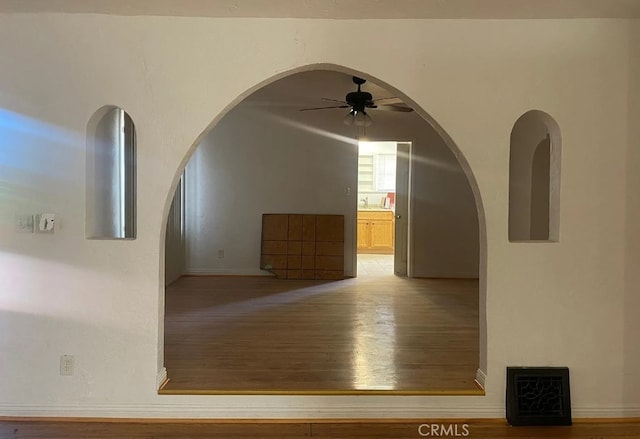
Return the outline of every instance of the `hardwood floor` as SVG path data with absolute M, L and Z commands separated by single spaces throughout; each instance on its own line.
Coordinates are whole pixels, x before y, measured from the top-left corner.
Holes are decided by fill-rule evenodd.
M 166 290 L 165 344 L 165 362 L 170 380 L 160 393 L 225 393 L 348 394 L 357 393 L 440 394 L 481 394 L 474 381 L 478 363 L 478 285 L 476 280 L 439 280 L 409 279 L 380 274 L 333 282 L 284 280 L 262 277 L 183 277 Z
M 531 439 L 551 438 L 588 439 L 637 439 L 640 435 L 640 422 L 632 421 L 578 423 L 570 427 L 511 427 L 500 421 L 454 420 L 424 420 L 391 422 L 318 422 L 302 421 L 298 422 L 230 421 L 182 421 L 178 420 L 146 421 L 136 421 L 118 420 L 95 422 L 80 421 L 20 420 L 0 420 L 0 439 L 55 439 L 59 438 L 82 439 L 121 439 L 234 438 L 361 438 L 376 439 L 380 438 L 467 437 L 475 439 L 495 439 L 508 438 Z

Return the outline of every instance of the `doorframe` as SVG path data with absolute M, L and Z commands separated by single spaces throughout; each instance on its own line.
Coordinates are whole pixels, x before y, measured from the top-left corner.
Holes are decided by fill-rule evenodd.
M 381 139 L 366 140 L 370 142 L 384 142 L 409 143 L 409 155 L 407 189 L 407 225 L 405 234 L 407 245 L 406 249 L 407 267 L 407 274 L 402 277 L 412 278 L 413 270 L 412 264 L 413 246 L 411 240 L 413 223 L 411 206 L 413 194 L 413 146 L 416 140 L 398 139 L 391 139 L 379 138 Z M 359 205 L 357 182 L 358 178 L 359 146 L 360 140 L 357 140 L 356 145 L 357 147 L 355 152 L 356 158 L 356 164 L 355 168 L 356 180 L 354 211 L 353 217 L 351 222 L 352 234 L 353 238 L 351 259 L 352 261 L 352 277 L 358 277 L 358 259 L 357 244 L 358 240 L 357 229 L 357 223 L 358 203 Z M 397 237 L 395 233 L 395 224 L 394 227 L 394 268 L 393 273 L 395 276 L 395 261 L 397 249 Z M 353 194 L 355 191 L 349 191 Z
M 411 208 L 412 204 L 413 184 L 412 175 L 413 177 L 413 148 L 415 141 L 413 140 L 399 140 L 395 142 L 408 144 L 407 182 L 406 185 L 406 226 L 403 238 L 406 244 L 406 272 L 403 277 L 411 278 L 413 275 L 413 268 L 412 264 L 413 248 L 411 238 L 413 234 L 412 229 L 413 225 Z M 396 261 L 399 255 L 398 247 L 397 245 L 398 241 L 396 233 L 396 227 L 394 221 L 394 274 L 396 274 Z M 397 189 L 396 191 L 396 206 L 397 204 Z M 397 174 L 397 164 L 396 166 L 396 176 Z

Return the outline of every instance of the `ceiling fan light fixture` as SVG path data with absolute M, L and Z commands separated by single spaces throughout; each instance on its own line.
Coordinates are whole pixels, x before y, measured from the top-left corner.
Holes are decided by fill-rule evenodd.
M 371 117 L 365 112 L 367 111 L 363 111 L 351 110 L 344 119 L 344 123 L 348 126 L 367 127 L 371 125 L 373 121 Z

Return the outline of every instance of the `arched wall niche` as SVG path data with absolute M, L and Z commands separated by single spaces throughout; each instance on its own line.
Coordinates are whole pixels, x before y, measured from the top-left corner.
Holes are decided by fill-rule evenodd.
M 164 354 L 164 321 L 165 241 L 169 213 L 178 184 L 186 166 L 194 152 L 206 136 L 222 119 L 226 114 L 247 97 L 256 91 L 278 80 L 294 74 L 314 70 L 330 70 L 361 77 L 365 77 L 391 92 L 409 106 L 428 123 L 432 126 L 451 150 L 462 168 L 466 176 L 473 193 L 478 217 L 479 233 L 479 330 L 479 368 L 477 378 L 480 384 L 484 385 L 487 368 L 487 322 L 486 318 L 487 286 L 487 248 L 486 221 L 482 198 L 476 178 L 468 162 L 452 138 L 421 106 L 400 90 L 375 76 L 368 73 L 340 65 L 324 63 L 317 63 L 294 68 L 274 75 L 254 85 L 238 96 L 222 110 L 200 134 L 194 141 L 176 169 L 171 186 L 166 197 L 162 214 L 163 220 L 159 239 L 160 251 L 158 278 L 160 287 L 158 354 L 158 365 L 159 377 L 166 373 L 163 362 Z
M 136 132 L 133 120 L 127 112 L 118 106 L 106 105 L 97 110 L 88 121 L 86 135 L 86 235 L 87 239 L 136 239 Z
M 509 177 L 509 241 L 514 242 L 557 242 L 559 238 L 560 181 L 561 139 L 560 129 L 554 118 L 541 110 L 532 110 L 523 114 L 515 123 L 512 130 L 510 140 Z

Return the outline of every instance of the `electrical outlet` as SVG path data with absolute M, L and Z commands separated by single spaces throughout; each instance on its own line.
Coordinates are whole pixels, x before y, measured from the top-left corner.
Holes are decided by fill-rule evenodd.
M 225 254 L 224 249 L 218 249 L 218 258 L 222 258 L 221 259 L 225 257 Z
M 60 376 L 72 376 L 74 373 L 74 365 L 75 361 L 73 355 L 60 355 Z

